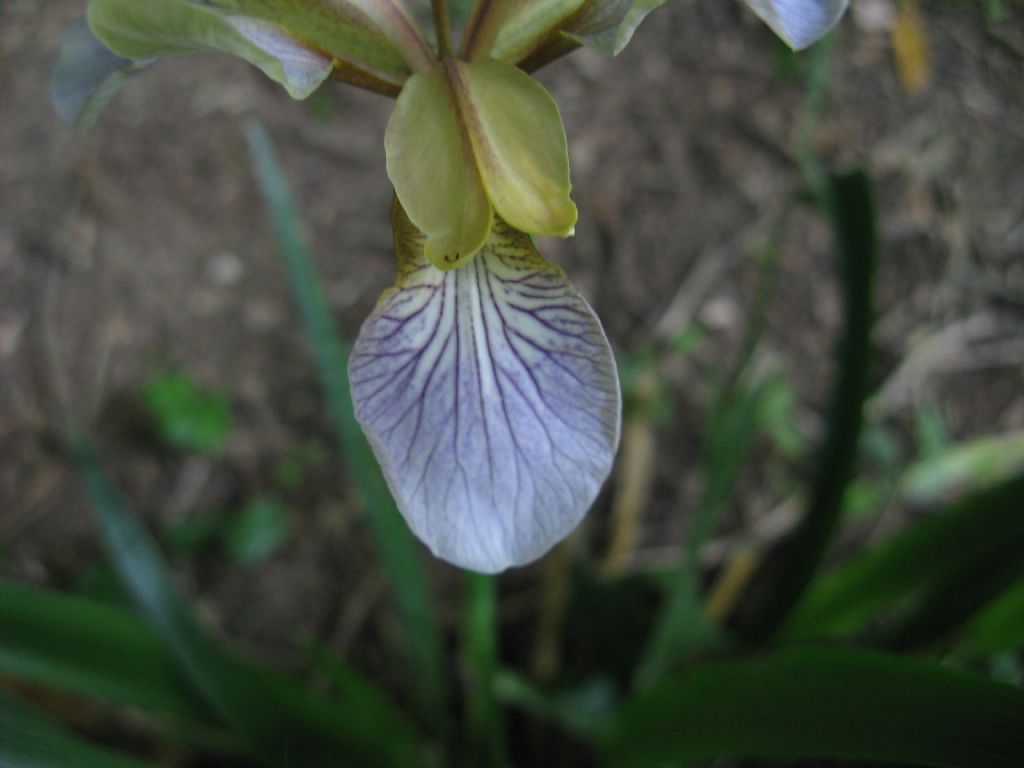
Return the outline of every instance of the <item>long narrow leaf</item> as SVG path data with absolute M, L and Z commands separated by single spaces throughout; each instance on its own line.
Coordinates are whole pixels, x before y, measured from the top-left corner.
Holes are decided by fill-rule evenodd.
M 136 616 L 123 609 L 99 604 L 87 599 L 0 582 L 0 671 L 35 682 L 209 725 L 213 719 L 212 713 L 178 669 L 174 659 L 153 630 Z
M 392 585 L 410 646 L 412 673 L 424 712 L 442 731 L 447 710 L 443 670 L 441 633 L 432 605 L 424 570 L 412 535 L 399 514 L 372 453 L 355 418 L 346 373 L 348 348 L 339 337 L 315 273 L 311 256 L 299 230 L 299 215 L 275 156 L 269 136 L 258 122 L 247 125 L 246 134 L 260 184 L 273 218 L 282 254 L 313 350 L 332 425 L 364 504 L 364 509 L 382 565 Z
M 754 587 L 733 622 L 737 635 L 747 644 L 759 644 L 776 632 L 819 568 L 838 523 L 847 486 L 854 470 L 863 419 L 863 406 L 868 390 L 873 315 L 872 300 L 877 252 L 877 241 L 870 179 L 863 171 L 831 179 L 828 197 L 841 265 L 844 313 L 844 329 L 838 350 L 839 372 L 832 392 L 827 431 L 814 470 L 807 509 L 794 532 L 773 551 L 752 583 Z
M 167 571 L 154 541 L 127 507 L 115 487 L 103 471 L 90 445 L 81 438 L 75 448 L 79 469 L 115 567 L 120 578 L 193 685 L 259 758 L 271 766 L 289 765 L 295 768 L 333 768 L 346 759 L 358 760 L 361 766 L 406 766 L 418 764 L 416 738 L 395 722 L 384 732 L 378 722 L 368 722 L 357 705 L 335 705 L 268 669 L 236 656 L 213 639 L 196 621 Z
M 1007 536 L 1002 543 L 984 557 L 931 586 L 918 605 L 883 635 L 878 644 L 891 650 L 906 651 L 940 644 L 951 636 L 1000 593 L 1024 574 L 1024 533 L 1014 536 Z M 1024 615 L 1019 619 L 1024 624 Z
M 0 690 L 0 767 L 10 768 L 154 768 L 151 764 L 140 761 L 123 754 L 91 744 L 59 725 L 30 710 Z
M 1008 540 L 1024 536 L 1024 477 L 1023 473 L 1001 485 L 963 499 L 817 580 L 788 619 L 784 632 L 787 639 L 854 634 L 882 610 L 946 580 L 973 562 L 981 562 Z
M 764 658 L 706 664 L 662 685 L 626 705 L 606 740 L 607 765 L 619 768 L 643 768 L 718 757 L 815 758 L 889 761 L 952 768 L 1013 768 L 1024 765 L 1024 691 L 982 677 L 911 659 L 874 653 L 834 650 L 795 650 Z
M 964 631 L 960 653 L 971 656 L 977 656 L 1024 649 L 1024 579 L 1007 590 L 977 615 Z

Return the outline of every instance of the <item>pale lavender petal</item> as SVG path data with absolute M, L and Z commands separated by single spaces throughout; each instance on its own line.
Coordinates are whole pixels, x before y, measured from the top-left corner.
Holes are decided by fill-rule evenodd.
M 395 287 L 386 292 L 364 325 L 350 359 L 349 374 L 357 416 L 369 438 L 395 498 L 410 527 L 438 557 L 473 571 L 496 572 L 537 559 L 578 525 L 610 472 L 619 437 L 620 397 L 615 363 L 598 319 L 561 270 L 545 263 L 528 238 L 497 219 L 491 238 L 474 259 L 458 269 L 441 272 L 423 256 L 423 238 L 396 205 L 395 238 L 400 270 Z
M 792 47 L 799 50 L 812 44 L 832 29 L 846 11 L 849 0 L 746 0 L 747 4 L 786 42 Z

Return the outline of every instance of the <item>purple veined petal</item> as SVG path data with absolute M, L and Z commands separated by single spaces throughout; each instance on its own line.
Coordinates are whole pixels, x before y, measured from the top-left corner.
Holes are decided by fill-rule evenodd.
M 788 44 L 795 49 L 799 50 L 812 44 L 832 29 L 846 11 L 850 0 L 745 0 L 751 9 L 759 16 Z
M 398 276 L 364 324 L 350 358 L 349 373 L 356 414 L 371 443 L 399 507 L 413 531 L 438 557 L 470 570 L 493 573 L 537 559 L 578 526 L 610 472 L 619 438 L 621 402 L 615 362 L 598 319 L 561 270 L 546 263 L 526 236 L 497 219 L 488 242 L 475 257 L 457 270 L 439 271 L 423 256 L 423 237 L 396 203 L 394 215 Z

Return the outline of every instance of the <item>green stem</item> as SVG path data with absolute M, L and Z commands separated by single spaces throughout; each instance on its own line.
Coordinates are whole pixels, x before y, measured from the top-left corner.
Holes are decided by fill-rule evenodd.
M 474 744 L 483 756 L 483 764 L 489 768 L 502 768 L 507 765 L 505 733 L 502 708 L 496 696 L 495 685 L 498 667 L 497 611 L 496 578 L 470 572 L 467 576 L 467 603 L 464 631 L 464 662 L 468 680 L 467 702 L 468 716 Z
M 444 58 L 451 55 L 452 50 L 450 18 L 448 13 L 447 0 L 431 0 L 440 57 Z

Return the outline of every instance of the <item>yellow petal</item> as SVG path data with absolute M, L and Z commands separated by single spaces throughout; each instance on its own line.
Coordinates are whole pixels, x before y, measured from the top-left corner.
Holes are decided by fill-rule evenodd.
M 571 188 L 566 138 L 557 105 L 541 84 L 513 65 L 490 59 L 470 63 L 446 61 L 443 66 L 470 139 L 486 192 L 495 211 L 513 227 L 525 233 L 563 236 L 572 235 L 578 212 L 570 197 Z
M 469 146 L 463 134 L 444 72 L 439 69 L 413 75 L 405 84 L 389 122 L 385 137 L 387 170 L 399 200 L 413 223 L 426 235 L 425 255 L 439 269 L 450 269 L 458 266 L 474 255 L 483 245 L 490 231 L 493 214 Z

